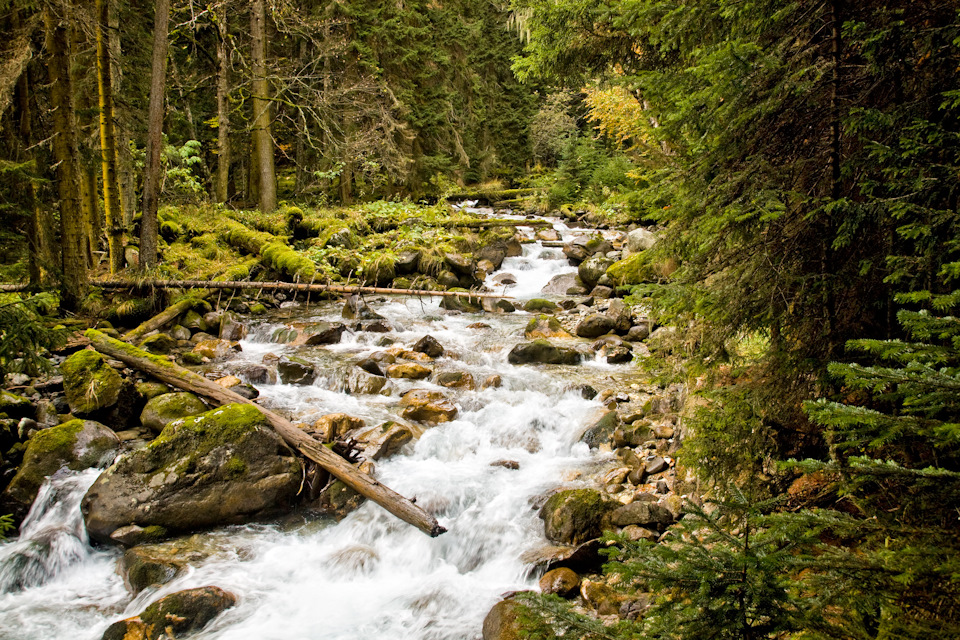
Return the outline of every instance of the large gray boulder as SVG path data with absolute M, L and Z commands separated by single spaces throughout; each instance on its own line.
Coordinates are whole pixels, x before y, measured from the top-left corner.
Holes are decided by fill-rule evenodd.
M 293 502 L 301 481 L 300 465 L 293 453 L 273 430 L 258 409 L 250 405 L 229 404 L 197 416 L 171 422 L 148 447 L 128 453 L 101 475 L 83 498 L 82 508 L 87 528 L 93 539 L 108 543 L 116 530 L 132 525 L 148 529 L 155 538 L 227 524 L 244 522 L 284 508 Z
M 606 524 L 608 514 L 619 505 L 605 500 L 599 491 L 587 488 L 561 491 L 551 496 L 544 505 L 539 514 L 544 523 L 546 537 L 551 541 L 568 544 L 579 544 L 591 539 L 599 537 Z
M 587 259 L 578 266 L 578 274 L 586 289 L 592 289 L 596 286 L 609 267 L 614 263 L 614 260 L 608 258 L 602 254 L 597 254 Z
M 508 354 L 508 362 L 515 365 L 520 364 L 530 364 L 535 363 L 572 365 L 579 364 L 583 356 L 575 349 L 557 346 L 544 339 L 540 339 L 530 342 L 518 343 Z
M 624 253 L 624 257 L 644 251 L 653 247 L 657 241 L 657 236 L 652 232 L 642 227 L 629 232 L 627 236 L 626 249 Z
M 164 638 L 183 637 L 203 627 L 225 610 L 234 606 L 237 600 L 235 595 L 214 586 L 207 586 L 178 592 L 165 596 L 149 606 L 137 616 L 114 622 L 104 633 L 101 640 L 126 640 L 135 638 L 139 640 L 160 640 Z

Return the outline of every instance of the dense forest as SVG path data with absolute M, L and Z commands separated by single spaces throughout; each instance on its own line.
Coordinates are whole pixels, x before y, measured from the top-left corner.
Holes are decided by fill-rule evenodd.
M 371 3 L 351 0 L 325 2 L 133 0 L 1 2 L 0 197 L 2 280 L 31 287 L 0 305 L 0 370 L 35 372 L 35 353 L 65 340 L 61 323 L 148 317 L 164 305 L 152 298 L 133 308 L 96 290 L 96 280 L 109 276 L 345 282 L 406 289 L 479 289 L 486 274 L 458 273 L 451 257 L 506 238 L 485 231 L 475 243 L 446 199 L 476 199 L 527 214 L 550 214 L 594 228 L 647 228 L 657 233 L 656 245 L 602 265 L 612 295 L 648 310 L 662 343 L 636 364 L 662 385 L 685 384 L 683 444 L 676 456 L 688 484 L 686 514 L 658 540 L 637 540 L 609 528 L 604 535 L 607 580 L 623 593 L 650 595 L 641 615 L 599 616 L 556 595 L 520 594 L 507 638 L 840 638 L 849 640 L 960 637 L 960 288 L 960 9 L 953 0 L 535 0 Z M 422 275 L 398 265 L 415 248 Z

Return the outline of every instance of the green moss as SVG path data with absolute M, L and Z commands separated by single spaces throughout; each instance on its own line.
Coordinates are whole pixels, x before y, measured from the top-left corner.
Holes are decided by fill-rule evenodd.
M 525 303 L 523 307 L 525 311 L 533 313 L 538 313 L 542 312 L 553 313 L 559 308 L 556 304 L 549 300 L 538 298 L 533 298 Z
M 101 408 L 110 406 L 116 403 L 124 380 L 106 361 L 99 353 L 89 350 L 80 350 L 69 357 L 61 364 L 61 372 L 64 377 L 64 386 L 67 399 L 73 411 L 81 414 L 93 412 Z
M 198 353 L 190 351 L 182 353 L 179 357 L 181 362 L 186 365 L 195 366 L 203 364 L 204 360 L 202 355 Z
M 251 304 L 249 309 L 250 313 L 254 315 L 259 315 L 263 314 L 267 312 L 266 306 L 261 303 L 256 303 L 252 305 Z
M 228 474 L 232 477 L 238 477 L 243 475 L 248 469 L 246 462 L 239 457 L 234 456 L 229 459 L 225 465 L 225 468 Z
M 614 263 L 609 267 L 606 272 L 617 286 L 624 286 L 641 284 L 655 279 L 651 268 L 648 259 L 643 259 L 645 254 L 641 252 Z

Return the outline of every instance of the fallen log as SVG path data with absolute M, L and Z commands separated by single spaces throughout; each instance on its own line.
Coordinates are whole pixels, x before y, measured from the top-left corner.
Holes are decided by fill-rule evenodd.
M 304 283 L 232 281 L 180 280 L 110 280 L 92 281 L 90 285 L 110 289 L 127 288 L 136 289 L 163 288 L 247 289 L 255 289 L 267 291 L 322 292 L 349 294 L 374 294 L 453 297 L 496 298 L 500 299 L 505 297 L 499 294 L 456 291 L 439 291 L 358 286 Z
M 126 343 L 113 339 L 99 331 L 91 329 L 84 333 L 96 350 L 179 388 L 202 395 L 218 404 L 239 403 L 252 405 L 259 410 L 287 444 L 365 497 L 375 502 L 394 515 L 433 537 L 440 535 L 446 531 L 434 518 L 410 501 L 361 471 L 305 433 L 281 416 L 195 373 L 177 365 L 160 356 L 153 356 Z
M 143 336 L 151 331 L 158 329 L 187 311 L 197 304 L 199 300 L 209 295 L 209 291 L 197 291 L 194 295 L 185 298 L 169 306 L 158 314 L 149 319 L 137 327 L 120 337 L 123 341 L 132 343 L 137 341 Z
M 483 228 L 506 227 L 552 227 L 553 223 L 547 220 L 543 220 L 535 219 L 531 220 L 525 219 L 518 220 L 514 219 L 490 219 L 478 220 L 474 219 L 466 220 L 460 220 L 452 219 L 452 220 L 429 223 L 429 226 L 448 228 Z

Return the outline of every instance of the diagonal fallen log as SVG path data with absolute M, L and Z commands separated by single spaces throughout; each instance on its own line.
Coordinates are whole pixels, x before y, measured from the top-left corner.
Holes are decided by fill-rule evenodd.
M 200 394 L 219 404 L 237 403 L 250 404 L 259 410 L 282 438 L 292 447 L 366 498 L 372 500 L 394 515 L 433 537 L 440 535 L 446 531 L 434 518 L 410 501 L 361 471 L 305 433 L 281 416 L 195 373 L 158 356 L 154 356 L 128 344 L 111 338 L 101 332 L 91 329 L 84 333 L 96 350 L 179 388 Z
M 191 295 L 169 306 L 159 313 L 132 330 L 123 335 L 121 339 L 126 342 L 135 342 L 147 333 L 156 329 L 158 329 L 192 308 L 202 299 L 209 295 L 209 291 L 194 291 Z

